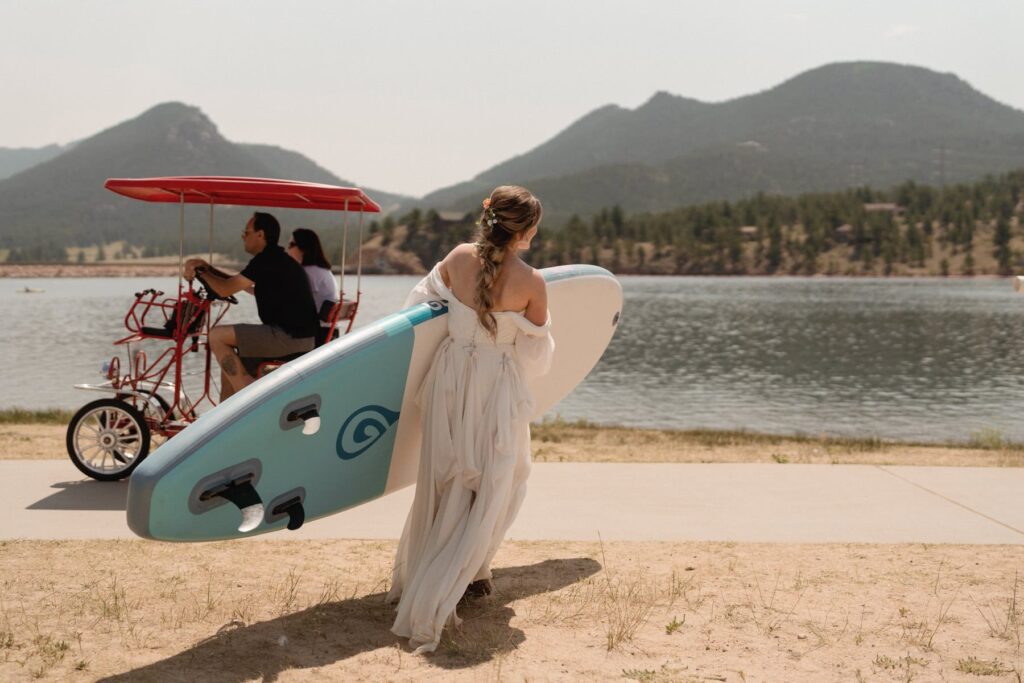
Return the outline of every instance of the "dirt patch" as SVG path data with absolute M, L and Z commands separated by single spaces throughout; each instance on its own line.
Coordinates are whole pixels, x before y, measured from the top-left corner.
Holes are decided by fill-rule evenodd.
M 730 431 L 697 430 L 691 431 L 653 430 L 599 426 L 555 421 L 536 425 L 533 430 L 533 457 L 536 462 L 770 463 L 910 465 L 945 466 L 1024 466 L 1024 450 L 1019 445 L 1004 443 L 995 435 L 982 447 L 950 445 L 922 445 L 887 442 L 876 439 L 851 439 L 823 437 L 789 437 Z
M 0 424 L 0 459 L 54 459 L 67 457 L 65 438 L 67 429 L 66 425 L 35 424 Z
M 792 438 L 732 432 L 686 432 L 603 427 L 541 424 L 533 429 L 533 459 L 537 462 L 779 463 L 854 464 L 1002 467 L 1024 467 L 1024 452 L 1017 446 L 978 448 L 959 446 L 923 446 L 886 443 L 874 440 Z M 34 424 L 0 423 L 0 459 L 54 459 L 67 457 L 65 442 L 66 426 L 61 424 Z
M 786 545 L 699 543 L 506 543 L 495 560 L 495 594 L 460 611 L 464 625 L 448 631 L 435 655 L 412 656 L 406 643 L 389 633 L 394 612 L 384 603 L 394 542 L 256 540 L 182 546 L 139 541 L 0 542 L 0 679 L 5 680 L 311 680 L 573 680 L 702 681 L 938 680 L 973 681 L 984 671 L 1012 681 L 1022 669 L 1019 588 L 1024 548 L 1001 546 Z

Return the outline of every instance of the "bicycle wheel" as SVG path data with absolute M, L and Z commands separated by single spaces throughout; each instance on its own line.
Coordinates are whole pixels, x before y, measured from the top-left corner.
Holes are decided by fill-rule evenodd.
M 120 400 L 107 398 L 96 400 L 85 405 L 74 415 L 68 426 L 66 441 L 69 456 L 76 467 L 87 476 L 100 481 L 115 481 L 128 476 L 148 454 L 150 443 L 150 431 L 141 413 L 130 405 Z
M 164 419 L 170 417 L 171 409 L 170 405 L 164 397 L 154 391 L 148 393 L 144 396 L 139 396 L 128 394 L 118 394 L 115 398 L 128 404 L 140 412 L 146 420 L 147 425 L 157 425 L 157 430 L 150 426 L 150 443 L 149 452 L 153 452 L 168 439 L 159 430 L 160 425 Z M 154 399 L 158 406 L 152 405 Z

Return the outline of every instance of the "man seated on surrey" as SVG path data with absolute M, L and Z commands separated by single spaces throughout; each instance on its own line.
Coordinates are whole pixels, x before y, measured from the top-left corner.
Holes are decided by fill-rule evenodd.
M 319 322 L 307 275 L 302 267 L 279 246 L 280 224 L 271 214 L 256 212 L 248 222 L 242 235 L 245 251 L 254 256 L 240 274 L 230 275 L 214 268 L 202 259 L 189 259 L 184 263 L 183 276 L 190 281 L 199 273 L 210 288 L 223 298 L 245 290 L 255 293 L 259 317 L 263 324 L 216 325 L 209 333 L 210 346 L 222 369 L 221 401 L 256 380 L 242 360 L 276 358 L 312 350 Z

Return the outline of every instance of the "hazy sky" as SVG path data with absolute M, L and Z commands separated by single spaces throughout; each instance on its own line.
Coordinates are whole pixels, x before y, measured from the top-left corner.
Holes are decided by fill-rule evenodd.
M 87 0 L 6 2 L 0 3 L 0 147 L 32 147 L 84 138 L 165 101 L 176 100 L 199 106 L 231 141 L 271 143 L 302 152 L 343 178 L 379 189 L 418 195 L 471 177 L 490 166 L 540 144 L 592 109 L 611 103 L 634 109 L 659 90 L 715 102 L 766 89 L 807 69 L 832 61 L 879 60 L 909 63 L 956 74 L 995 99 L 1024 110 L 1024 0 L 692 1 L 541 1 L 497 2 L 463 0 L 330 2 Z

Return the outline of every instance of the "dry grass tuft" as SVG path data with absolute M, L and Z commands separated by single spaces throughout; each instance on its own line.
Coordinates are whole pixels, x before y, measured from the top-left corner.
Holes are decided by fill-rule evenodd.
M 941 628 L 950 621 L 949 612 L 959 594 L 962 584 L 956 588 L 945 602 L 939 600 L 934 617 L 925 616 L 921 619 L 915 619 L 910 610 L 905 607 L 900 607 L 898 611 L 902 632 L 901 639 L 926 651 L 933 651 L 935 638 Z
M 758 576 L 753 576 L 757 595 L 756 603 L 748 591 L 746 606 L 757 629 L 766 636 L 770 636 L 792 617 L 804 594 L 804 589 L 801 589 L 796 597 L 788 608 L 777 607 L 776 603 L 781 574 L 777 574 L 771 592 L 767 594 L 762 590 Z
M 609 568 L 602 541 L 601 546 L 602 564 L 604 568 L 604 592 L 602 596 L 602 602 L 607 650 L 614 650 L 626 641 L 632 640 L 636 633 L 648 620 L 659 599 L 659 593 L 654 583 L 648 580 L 642 571 L 629 577 L 622 577 L 614 574 Z
M 980 676 L 1001 676 L 1009 673 L 1013 673 L 1013 669 L 1005 668 L 998 659 L 988 660 L 982 660 L 972 656 L 964 659 L 959 659 L 956 668 L 959 672 Z
M 1013 584 L 1009 597 L 1002 600 L 992 599 L 984 605 L 979 605 L 972 596 L 969 597 L 988 627 L 990 636 L 1013 642 L 1017 655 L 1021 654 L 1021 610 L 1018 604 L 1019 584 L 1019 576 L 1015 571 Z

